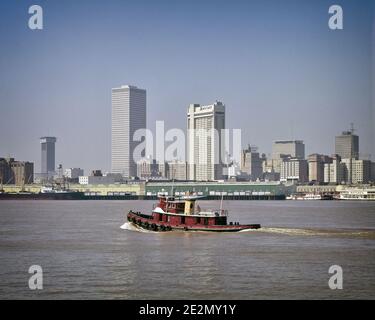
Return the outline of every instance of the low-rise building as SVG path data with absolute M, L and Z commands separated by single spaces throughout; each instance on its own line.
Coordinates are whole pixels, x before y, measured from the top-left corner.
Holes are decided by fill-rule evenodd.
M 145 196 L 156 196 L 161 194 L 170 195 L 175 194 L 173 195 L 181 196 L 193 192 L 200 196 L 248 196 L 255 196 L 268 197 L 271 199 L 284 196 L 295 192 L 295 185 L 288 185 L 278 182 L 213 182 L 148 182 L 146 185 Z
M 166 177 L 167 165 L 164 163 L 159 164 L 155 159 L 147 158 L 143 158 L 137 162 L 137 174 L 138 178 L 143 179 L 148 179 L 162 177 Z
M 11 170 L 13 174 L 14 184 L 19 185 L 21 185 L 33 183 L 34 168 L 34 164 L 30 162 L 16 161 L 12 163 L 11 164 Z
M 79 184 L 84 185 L 90 185 L 107 184 L 111 184 L 115 183 L 115 177 L 111 176 L 80 176 L 79 179 Z
M 84 170 L 79 168 L 67 168 L 69 169 L 65 169 L 64 176 L 69 179 L 78 179 L 80 175 L 81 176 L 84 176 Z
M 34 175 L 34 165 L 32 162 L 24 161 L 17 161 L 13 158 L 0 158 L 0 182 L 3 184 L 9 184 L 22 185 L 30 183 L 33 183 Z
M 174 180 L 183 181 L 187 180 L 188 176 L 188 171 L 187 173 L 188 167 L 187 162 L 183 161 L 174 160 L 169 162 L 168 161 L 167 168 L 168 166 L 167 174 L 167 178 L 170 180 Z

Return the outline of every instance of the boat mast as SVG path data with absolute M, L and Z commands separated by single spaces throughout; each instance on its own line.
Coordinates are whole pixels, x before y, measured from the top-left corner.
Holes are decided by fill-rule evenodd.
M 172 181 L 171 194 L 172 198 L 174 195 L 174 178 Z
M 172 181 L 171 194 L 173 198 L 174 195 L 174 184 L 175 178 L 176 168 L 173 168 L 172 175 Z

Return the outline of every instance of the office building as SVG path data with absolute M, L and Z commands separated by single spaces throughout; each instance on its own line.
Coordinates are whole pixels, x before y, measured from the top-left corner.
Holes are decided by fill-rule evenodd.
M 285 182 L 302 183 L 306 183 L 308 180 L 308 165 L 307 160 L 296 158 L 290 158 L 284 160 L 281 165 L 280 180 L 280 181 Z
M 242 149 L 241 160 L 241 171 L 246 174 L 249 175 L 251 181 L 256 181 L 256 180 L 261 178 L 263 173 L 263 166 L 262 166 L 264 158 L 260 158 L 259 152 L 257 152 L 257 148 L 253 147 L 249 145 L 247 149 L 243 150 Z
M 170 180 L 184 181 L 187 180 L 188 172 L 187 174 L 188 169 L 187 162 L 183 161 L 174 160 L 167 163 L 168 170 L 167 171 L 167 178 Z
M 337 155 L 333 155 L 331 163 L 324 163 L 324 183 L 335 184 L 340 184 L 345 182 L 344 169 L 344 165 L 341 161 L 341 157 Z
M 64 177 L 62 181 L 64 181 L 64 180 L 71 183 L 77 183 L 79 182 L 79 178 L 80 176 L 84 176 L 84 170 L 80 168 L 66 168 L 64 172 Z
M 65 169 L 64 176 L 69 179 L 78 179 L 79 177 L 84 175 L 84 170 L 79 168 L 67 168 L 69 169 Z
M 370 182 L 371 180 L 371 161 L 369 160 L 349 159 L 342 159 L 342 162 L 344 166 L 344 179 L 346 183 L 351 184 L 365 184 Z
M 0 158 L 0 184 L 10 184 L 12 181 L 12 173 L 10 167 L 10 161 L 14 161 L 14 159 L 12 158 Z
M 134 159 L 134 151 L 139 142 L 133 139 L 135 132 L 140 129 L 146 129 L 146 90 L 127 85 L 112 89 L 112 157 L 111 159 L 112 173 L 118 173 L 125 177 L 135 177 L 137 174 L 137 167 L 136 162 L 140 159 Z
M 358 159 L 359 155 L 359 138 L 358 136 L 353 134 L 353 130 L 351 131 L 344 131 L 340 136 L 336 136 L 335 141 L 335 154 L 339 155 L 342 159 Z
M 193 104 L 189 106 L 187 116 L 188 141 L 187 145 L 188 157 L 188 164 L 189 180 L 204 181 L 208 181 L 219 180 L 223 178 L 223 164 L 225 155 L 222 155 L 225 149 L 222 143 L 222 130 L 225 129 L 225 105 L 217 100 L 214 104 L 205 106 L 197 104 Z
M 324 181 L 324 165 L 327 163 L 332 163 L 332 159 L 328 156 L 319 154 L 313 154 L 308 156 L 308 165 L 309 181 L 312 182 L 319 183 L 323 183 Z
M 281 166 L 284 160 L 291 158 L 300 159 L 305 159 L 305 146 L 303 141 L 297 140 L 281 140 L 273 142 L 272 151 L 272 158 L 267 161 L 267 167 L 272 166 L 272 170 L 277 173 L 281 173 Z
M 79 184 L 84 185 L 104 185 L 111 184 L 115 183 L 115 177 L 113 176 L 107 175 L 109 176 L 96 176 L 90 175 L 92 176 L 79 176 Z
M 301 159 L 305 159 L 305 146 L 303 141 L 297 140 L 290 141 L 286 140 L 282 140 L 280 141 L 276 141 L 273 143 L 272 152 L 272 159 L 278 159 L 287 157 Z
M 371 162 L 371 182 L 374 183 L 375 183 L 375 162 Z
M 137 176 L 141 179 L 146 179 L 166 177 L 165 167 L 166 169 L 166 167 L 164 163 L 160 164 L 154 159 L 153 159 L 149 157 L 148 158 L 144 158 L 138 161 L 137 164 Z
M 52 177 L 55 173 L 55 144 L 57 140 L 55 137 L 42 137 L 40 138 L 41 148 L 41 173 L 43 177 L 47 179 Z

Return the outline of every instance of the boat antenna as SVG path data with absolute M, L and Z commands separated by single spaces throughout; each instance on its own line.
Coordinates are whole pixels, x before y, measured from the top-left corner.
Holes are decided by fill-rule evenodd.
M 173 198 L 174 195 L 174 188 L 175 174 L 176 168 L 174 168 L 172 175 L 172 181 L 171 194 Z
M 174 194 L 174 179 L 172 179 L 171 195 L 173 198 Z

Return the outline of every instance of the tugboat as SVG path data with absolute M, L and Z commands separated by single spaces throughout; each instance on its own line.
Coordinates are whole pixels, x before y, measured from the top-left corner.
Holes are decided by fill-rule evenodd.
M 228 211 L 222 209 L 222 204 L 220 209 L 215 211 L 202 211 L 196 201 L 204 197 L 192 195 L 182 196 L 183 197 L 163 196 L 159 196 L 159 203 L 153 207 L 151 216 L 137 212 L 129 211 L 127 215 L 127 220 L 137 226 L 143 229 L 160 232 L 171 231 L 173 230 L 186 231 L 235 232 L 253 229 L 257 229 L 262 228 L 260 224 L 241 225 L 237 222 L 227 222 L 228 215 Z

